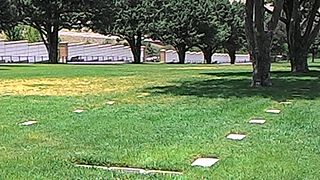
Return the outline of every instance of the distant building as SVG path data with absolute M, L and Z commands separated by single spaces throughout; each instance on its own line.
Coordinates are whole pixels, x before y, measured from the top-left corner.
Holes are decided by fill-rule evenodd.
M 230 0 L 230 2 L 232 2 L 236 1 L 245 3 L 247 1 L 245 0 Z

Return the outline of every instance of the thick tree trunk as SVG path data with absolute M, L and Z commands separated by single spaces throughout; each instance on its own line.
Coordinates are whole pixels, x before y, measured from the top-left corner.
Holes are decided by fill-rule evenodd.
M 207 64 L 212 64 L 213 49 L 212 47 L 200 47 L 200 48 L 203 53 L 206 65 Z
M 206 52 L 202 52 L 204 53 L 204 57 L 206 64 L 211 64 L 212 63 L 212 59 L 213 53 L 210 51 L 204 51 Z
M 137 34 L 137 36 L 135 40 L 135 45 L 134 49 L 135 47 L 134 56 L 134 63 L 137 64 L 141 63 L 141 53 L 142 39 L 142 35 L 139 31 Z
M 185 64 L 186 53 L 187 49 L 186 45 L 182 44 L 181 45 L 177 45 L 175 48 L 178 54 L 179 62 L 177 63 L 181 64 Z
M 290 54 L 291 68 L 292 72 L 299 73 L 305 73 L 309 72 L 308 61 L 308 50 L 300 48 L 294 51 L 290 52 Z
M 59 32 L 58 27 L 52 27 L 53 29 L 53 31 L 47 31 L 47 41 L 46 45 L 49 57 L 49 62 L 53 64 L 57 64 L 59 62 L 58 59 L 58 43 L 59 45 L 58 38 L 58 34 Z
M 310 1 L 310 5 L 309 9 L 301 6 L 301 2 L 297 0 L 285 1 L 285 9 L 286 19 L 282 20 L 285 22 L 287 31 L 289 50 L 289 57 L 291 64 L 291 68 L 292 72 L 300 73 L 304 73 L 309 72 L 308 63 L 308 50 L 311 46 L 320 30 L 320 23 L 316 23 L 317 21 L 318 12 L 320 5 L 320 1 L 318 0 L 314 1 Z
M 275 2 L 274 9 L 271 19 L 268 23 L 266 28 L 265 23 L 265 9 L 264 5 L 265 1 L 263 0 L 246 0 L 246 32 L 249 44 L 250 50 L 253 54 L 252 53 L 253 59 L 253 77 L 252 86 L 256 87 L 263 86 L 272 86 L 270 73 L 271 67 L 271 58 L 270 54 L 271 44 L 273 39 L 274 31 L 278 23 L 282 9 L 284 0 L 279 0 Z
M 228 49 L 227 48 L 229 56 L 231 61 L 231 64 L 235 64 L 236 60 L 236 49 L 230 49 L 232 48 Z
M 289 54 L 289 58 L 291 65 L 291 71 L 297 73 L 304 73 L 309 72 L 308 63 L 308 50 L 309 48 L 307 44 L 306 44 L 301 36 L 301 32 L 299 26 L 297 29 L 293 27 L 297 27 L 299 25 L 296 25 L 290 28 L 289 26 L 287 29 L 288 36 L 289 42 L 288 40 Z
M 265 51 L 261 51 L 255 55 L 255 61 L 253 64 L 253 80 L 252 85 L 253 87 L 266 86 L 270 86 L 272 85 L 271 80 L 271 76 L 270 72 L 271 70 L 271 66 L 270 49 L 267 49 L 266 47 Z
M 132 52 L 133 58 L 133 63 L 137 64 L 141 63 L 141 54 L 142 38 L 142 34 L 139 32 L 138 31 L 136 38 L 135 36 L 127 37 L 125 38 L 129 44 L 130 48 Z
M 289 58 L 291 65 L 291 71 L 297 73 L 304 73 L 309 72 L 308 63 L 308 48 L 306 44 L 303 44 L 303 40 L 300 34 L 300 29 L 296 30 L 292 29 L 287 29 L 288 36 L 289 42 L 288 40 L 289 54 Z

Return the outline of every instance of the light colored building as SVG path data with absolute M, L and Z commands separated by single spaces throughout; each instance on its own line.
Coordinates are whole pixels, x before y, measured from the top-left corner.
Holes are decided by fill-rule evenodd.
M 245 0 L 230 0 L 230 2 L 232 2 L 236 1 L 245 3 L 247 1 Z

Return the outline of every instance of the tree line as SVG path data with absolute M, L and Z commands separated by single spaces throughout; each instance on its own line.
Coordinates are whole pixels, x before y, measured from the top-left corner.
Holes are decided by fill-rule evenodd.
M 140 63 L 142 41 L 144 37 L 148 37 L 158 40 L 167 45 L 172 45 L 179 55 L 179 63 L 184 63 L 186 51 L 193 47 L 199 48 L 203 52 L 206 63 L 211 63 L 211 56 L 219 49 L 224 49 L 229 53 L 233 64 L 235 61 L 235 55 L 237 50 L 245 47 L 244 15 L 245 5 L 237 2 L 231 3 L 227 0 L 221 0 L 217 1 L 209 0 L 198 0 L 200 1 L 184 0 L 113 0 L 111 1 L 101 0 L 1 0 L 1 7 L 0 21 L 1 19 L 0 29 L 5 30 L 13 27 L 19 24 L 28 25 L 38 30 L 48 50 L 49 58 L 52 63 L 58 63 L 58 47 L 59 39 L 58 34 L 61 29 L 79 29 L 85 27 L 89 28 L 93 31 L 106 35 L 115 35 L 120 37 L 127 41 L 132 51 L 134 59 L 134 63 Z
M 212 54 L 222 48 L 228 52 L 233 62 L 235 61 L 235 52 L 242 48 L 248 48 L 253 62 L 253 86 L 271 86 L 271 50 L 280 23 L 285 29 L 285 40 L 288 45 L 288 57 L 290 61 L 292 72 L 304 73 L 309 71 L 308 60 L 308 52 L 319 33 L 320 27 L 320 0 L 248 0 L 243 4 L 236 1 L 232 3 L 228 0 L 113 0 L 109 1 L 101 0 L 0 0 L 0 30 L 5 30 L 18 24 L 28 25 L 38 30 L 47 48 L 51 63 L 58 63 L 58 32 L 62 29 L 80 29 L 86 26 L 95 32 L 107 35 L 113 34 L 119 36 L 127 41 L 132 51 L 134 58 L 134 63 L 140 63 L 142 41 L 144 37 L 150 37 L 174 47 L 179 56 L 179 63 L 185 63 L 185 52 L 196 46 L 201 50 L 207 63 L 211 63 Z

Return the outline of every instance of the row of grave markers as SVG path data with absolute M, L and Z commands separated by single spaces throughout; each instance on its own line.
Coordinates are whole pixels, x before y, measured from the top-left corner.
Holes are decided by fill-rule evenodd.
M 183 175 L 183 173 L 181 172 L 173 171 L 151 170 L 143 169 L 139 168 L 117 167 L 107 167 L 101 166 L 76 164 L 75 167 L 87 168 L 100 169 L 110 171 L 118 171 L 128 173 L 149 174 L 157 174 L 178 175 Z M 207 168 L 211 167 L 218 163 L 220 160 L 217 156 L 216 158 L 208 157 L 203 157 L 195 160 L 191 165 L 192 166 L 206 167 Z M 229 134 L 226 138 L 230 140 L 241 141 L 245 139 L 247 135 L 243 134 L 235 134 L 231 133 L 233 134 Z M 258 125 L 262 125 L 266 123 L 266 120 L 263 118 L 254 118 L 249 121 L 250 124 Z M 20 125 L 25 126 L 29 126 L 37 124 L 38 122 L 34 120 L 31 120 L 26 122 L 20 123 Z M 282 110 L 274 109 L 268 109 L 270 110 L 266 110 L 266 113 L 276 114 L 280 114 Z M 115 104 L 117 102 L 113 101 L 109 101 L 105 103 L 110 106 Z M 85 111 L 82 109 L 78 109 L 73 112 L 76 113 L 82 113 Z M 288 105 L 292 104 L 292 102 L 282 102 L 279 104 Z M 144 97 L 149 96 L 145 93 L 143 94 L 136 97 Z
M 192 163 L 192 166 L 211 167 L 220 161 L 220 159 L 218 158 L 200 158 L 196 160 Z M 232 133 L 227 136 L 227 139 L 237 141 L 241 141 L 245 139 L 246 137 L 246 135 L 244 134 L 234 134 Z M 250 124 L 258 125 L 262 125 L 266 123 L 266 120 L 263 118 L 254 118 L 249 121 Z M 269 109 L 271 110 L 267 110 L 266 113 L 277 114 L 281 113 L 281 110 L 275 109 Z M 292 102 L 290 102 L 285 102 L 285 104 L 288 104 Z

